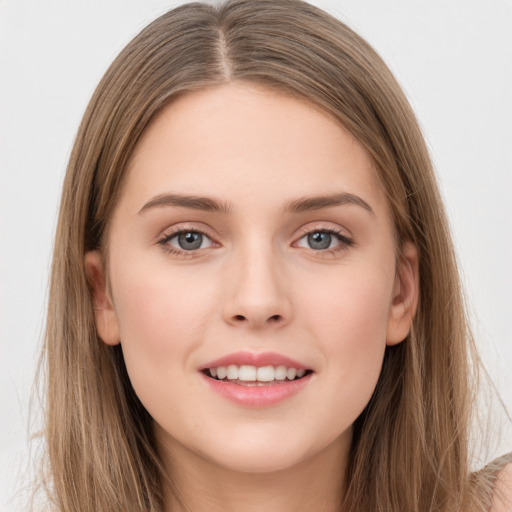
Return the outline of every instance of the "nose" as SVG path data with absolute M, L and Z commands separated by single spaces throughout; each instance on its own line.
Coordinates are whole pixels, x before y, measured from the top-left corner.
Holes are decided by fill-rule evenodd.
M 260 251 L 252 251 L 250 255 L 240 255 L 236 263 L 231 265 L 228 278 L 229 283 L 227 295 L 223 308 L 223 316 L 225 321 L 232 325 L 254 329 L 271 327 L 280 329 L 290 322 L 292 314 L 292 308 L 289 295 L 289 283 L 277 258 L 273 255 L 271 250 L 263 253 L 260 246 Z

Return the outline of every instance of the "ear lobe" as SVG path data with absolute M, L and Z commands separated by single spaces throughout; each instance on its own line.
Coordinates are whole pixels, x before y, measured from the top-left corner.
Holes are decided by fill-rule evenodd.
M 410 242 L 406 242 L 403 246 L 398 264 L 388 322 L 386 343 L 391 346 L 400 343 L 406 338 L 410 331 L 413 319 L 417 308 L 419 296 L 419 262 L 418 251 L 415 245 Z
M 91 289 L 94 309 L 96 328 L 99 336 L 103 342 L 109 345 L 117 345 L 120 341 L 120 330 L 116 312 L 110 299 L 108 293 L 102 256 L 100 251 L 96 250 L 87 252 L 84 259 L 84 265 L 87 278 Z

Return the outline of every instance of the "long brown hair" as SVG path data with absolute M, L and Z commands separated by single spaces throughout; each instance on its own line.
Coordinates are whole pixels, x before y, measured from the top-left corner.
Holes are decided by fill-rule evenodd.
M 298 0 L 233 0 L 216 7 L 197 3 L 185 5 L 168 12 L 149 25 L 122 51 L 101 80 L 90 102 L 77 135 L 64 184 L 53 260 L 44 358 L 48 377 L 46 426 L 48 491 L 59 510 L 76 512 L 159 511 L 162 507 L 162 487 L 165 476 L 153 439 L 152 422 L 130 385 L 120 347 L 108 347 L 97 338 L 90 292 L 84 270 L 84 252 L 105 246 L 110 218 L 122 188 L 127 163 L 140 136 L 158 111 L 183 92 L 234 81 L 254 82 L 313 102 L 338 119 L 368 151 L 375 163 L 393 215 L 399 245 L 408 239 L 417 246 L 420 256 L 420 302 L 410 335 L 403 343 L 386 349 L 382 372 L 371 401 L 356 421 L 347 477 L 344 511 L 416 512 L 485 510 L 490 497 L 470 474 L 468 441 L 473 397 L 472 381 L 474 348 L 464 306 L 453 245 L 428 152 L 415 116 L 393 75 L 373 49 L 347 26 L 320 10 Z

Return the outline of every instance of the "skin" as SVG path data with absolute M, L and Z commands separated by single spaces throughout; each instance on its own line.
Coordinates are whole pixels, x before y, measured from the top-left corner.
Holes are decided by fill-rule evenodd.
M 401 248 L 405 258 L 398 260 L 390 211 L 373 165 L 365 150 L 338 122 L 311 104 L 253 85 L 236 83 L 188 93 L 165 108 L 147 129 L 132 155 L 126 182 L 111 222 L 108 244 L 108 276 L 99 250 L 86 254 L 85 268 L 94 291 L 99 337 L 110 346 L 121 342 L 130 379 L 142 403 L 154 419 L 159 451 L 190 510 L 229 511 L 339 511 L 353 423 L 368 402 L 379 377 L 385 346 L 401 342 L 408 334 L 418 297 L 418 265 L 416 248 L 408 242 Z M 256 409 L 235 404 L 210 390 L 198 370 L 203 364 L 241 349 L 255 353 L 273 351 L 301 361 L 315 372 L 302 391 L 275 405 Z M 223 213 L 172 205 L 145 206 L 160 195 L 168 193 L 210 197 L 229 207 Z M 323 196 L 345 192 L 364 200 L 373 212 L 358 204 L 348 203 L 301 211 L 285 211 L 286 204 L 305 197 Z M 203 231 L 206 235 L 199 250 L 181 252 L 176 238 L 161 242 L 180 229 Z M 307 234 L 334 230 L 352 243 L 331 234 L 331 250 L 312 248 Z
M 493 505 L 490 510 L 490 512 L 510 512 L 512 505 L 512 463 L 508 463 L 499 474 L 497 480 L 493 498 Z

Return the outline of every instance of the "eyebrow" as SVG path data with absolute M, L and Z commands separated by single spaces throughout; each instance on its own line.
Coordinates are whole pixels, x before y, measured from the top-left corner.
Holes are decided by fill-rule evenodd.
M 231 209 L 231 205 L 229 203 L 216 200 L 212 198 L 198 196 L 177 194 L 172 194 L 168 193 L 159 195 L 153 198 L 143 206 L 139 212 L 140 214 L 153 208 L 169 206 L 182 207 L 192 209 L 214 212 L 225 214 L 229 213 Z
M 139 214 L 151 209 L 168 206 L 181 207 L 198 210 L 228 214 L 233 209 L 229 202 L 220 201 L 213 198 L 198 196 L 166 193 L 154 197 L 141 208 Z M 364 200 L 358 196 L 350 193 L 342 192 L 329 195 L 313 196 L 307 196 L 287 202 L 284 207 L 284 212 L 294 212 L 298 213 L 303 212 L 338 206 L 351 205 L 356 205 L 361 207 L 374 216 L 375 214 L 370 205 Z
M 370 205 L 360 197 L 350 193 L 342 192 L 329 195 L 313 196 L 308 196 L 290 201 L 285 206 L 285 211 L 302 212 L 338 206 L 351 205 L 356 205 L 361 207 L 374 216 L 376 215 Z

